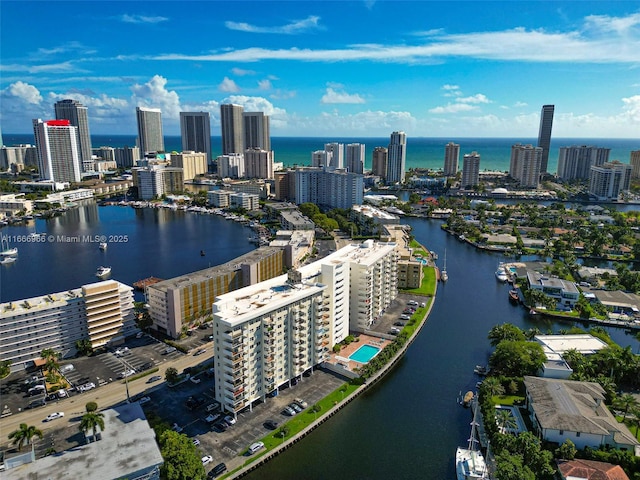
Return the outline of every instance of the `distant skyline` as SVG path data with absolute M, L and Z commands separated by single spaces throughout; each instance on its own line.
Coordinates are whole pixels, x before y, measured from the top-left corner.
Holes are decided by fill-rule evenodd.
M 271 136 L 383 137 L 402 130 L 410 137 L 537 137 L 541 106 L 555 104 L 552 137 L 593 138 L 640 138 L 640 8 L 637 2 L 485 1 L 364 1 L 356 2 L 232 1 L 158 2 L 29 2 L 7 1 L 1 2 L 0 127 L 3 133 L 31 133 L 33 118 L 54 119 L 54 103 L 65 98 L 77 100 L 87 107 L 91 134 L 136 135 L 136 106 L 162 109 L 164 135 L 180 135 L 179 111 L 210 111 L 212 135 L 220 136 L 220 103 L 237 103 L 247 111 L 261 111 L 270 116 Z

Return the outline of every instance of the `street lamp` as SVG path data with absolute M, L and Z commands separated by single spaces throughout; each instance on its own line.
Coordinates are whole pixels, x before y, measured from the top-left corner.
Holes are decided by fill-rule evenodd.
M 118 357 L 116 357 L 120 362 L 124 368 L 123 372 L 125 381 L 126 393 L 127 399 L 127 403 L 131 403 L 131 402 L 128 385 L 128 366 L 126 365 L 125 364 L 123 360 Z

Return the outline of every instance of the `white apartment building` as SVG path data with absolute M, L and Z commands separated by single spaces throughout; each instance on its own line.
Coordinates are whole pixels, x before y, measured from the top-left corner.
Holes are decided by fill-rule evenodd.
M 330 161 L 328 166 L 336 168 L 345 168 L 344 157 L 344 144 L 333 142 L 325 144 L 324 150 L 331 154 Z
M 241 178 L 245 176 L 244 154 L 240 153 L 229 153 L 217 157 L 217 164 L 218 176 L 221 178 Z
M 17 214 L 22 211 L 26 213 L 32 213 L 34 202 L 31 200 L 24 199 L 24 194 L 4 194 L 0 196 L 0 218 L 15 216 Z
M 77 138 L 77 127 L 71 126 L 69 120 L 52 120 L 44 121 L 40 119 L 33 119 L 33 126 L 37 150 L 40 179 L 58 182 L 80 182 L 82 167 L 81 168 L 80 153 Z
M 120 343 L 135 331 L 133 296 L 133 288 L 113 280 L 108 280 L 82 286 L 77 289 L 21 300 L 0 304 L 0 360 L 10 360 L 15 368 L 28 366 L 34 359 L 39 358 L 41 350 L 49 348 L 61 353 L 63 357 L 73 356 L 76 352 L 76 340 L 90 339 L 93 348 Z
M 453 142 L 449 142 L 445 147 L 444 170 L 444 176 L 455 176 L 458 172 L 460 149 L 460 145 Z
M 351 208 L 354 204 L 363 204 L 364 186 L 364 179 L 363 175 L 348 172 L 344 169 L 322 168 L 305 167 L 296 169 L 294 173 L 295 177 L 295 203 L 300 204 L 308 202 L 333 208 Z
M 15 145 L 10 147 L 6 146 L 2 146 L 0 150 L 0 168 L 5 169 L 11 169 L 15 172 L 19 172 L 26 166 L 32 165 L 34 166 L 38 165 L 38 159 L 36 147 L 29 144 L 24 144 L 20 145 Z
M 150 200 L 163 195 L 183 190 L 183 169 L 175 167 L 169 167 L 163 164 L 149 164 L 148 166 L 142 167 L 136 167 L 132 169 L 133 176 L 135 185 L 138 187 L 138 197 L 143 200 Z
M 332 157 L 332 152 L 325 150 L 318 150 L 313 152 L 312 151 L 311 166 L 314 167 L 329 167 L 331 163 Z
M 248 149 L 244 151 L 245 169 L 245 174 L 246 178 L 270 179 L 274 179 L 274 152 L 258 149 Z
M 521 187 L 537 188 L 539 184 L 543 154 L 543 149 L 540 147 L 535 147 L 531 145 L 523 145 L 518 143 L 512 146 L 510 164 L 509 175 L 514 179 L 518 181 Z
M 480 154 L 474 151 L 470 154 L 465 154 L 463 157 L 463 167 L 460 187 L 464 189 L 469 187 L 473 187 L 479 184 L 480 158 Z
M 259 199 L 259 195 L 240 192 L 232 192 L 229 198 L 231 208 L 242 208 L 249 211 L 256 210 L 260 209 Z
M 599 166 L 609 161 L 610 149 L 593 146 L 585 146 L 587 145 L 578 146 L 574 145 L 569 147 L 560 147 L 559 152 L 557 174 L 557 178 L 567 181 L 578 179 L 589 179 L 591 166 Z
M 395 243 L 382 244 L 369 240 L 359 245 L 349 245 L 323 259 L 267 281 L 217 296 L 213 305 L 215 354 L 214 363 L 217 374 L 215 397 L 222 405 L 224 410 L 235 414 L 259 400 L 265 400 L 266 395 L 299 376 L 312 367 L 328 359 L 330 349 L 348 335 L 350 329 L 364 330 L 368 328 L 397 295 L 397 256 Z
M 628 164 L 624 164 L 618 161 L 604 163 L 602 166 L 592 166 L 591 171 L 589 189 L 589 193 L 594 196 L 599 200 L 616 200 L 621 192 L 629 190 L 632 171 L 632 166 Z
M 228 208 L 230 204 L 230 195 L 234 193 L 233 191 L 225 190 L 211 190 L 207 192 L 208 204 L 214 207 L 219 208 Z
M 354 143 L 346 145 L 346 161 L 345 166 L 349 172 L 355 173 L 362 174 L 364 173 L 365 151 L 365 145 L 358 143 Z

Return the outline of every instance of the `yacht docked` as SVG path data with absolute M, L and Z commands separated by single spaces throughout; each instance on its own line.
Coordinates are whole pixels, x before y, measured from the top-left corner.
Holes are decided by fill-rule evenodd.
M 505 283 L 509 280 L 509 277 L 505 269 L 504 263 L 500 262 L 497 269 L 495 275 L 498 281 Z
M 456 460 L 455 458 L 457 480 L 490 480 L 487 465 L 481 452 L 477 446 L 476 431 L 477 424 L 476 419 L 478 402 L 474 400 L 474 412 L 470 437 L 468 443 L 467 448 L 458 447 L 456 451 Z
M 4 236 L 2 236 L 1 243 L 0 256 L 5 257 L 10 257 L 14 256 L 18 254 L 18 250 L 17 247 L 10 248 L 8 241 L 8 237 Z
M 104 251 L 108 248 L 108 244 L 105 242 L 100 242 L 99 247 L 100 250 Z

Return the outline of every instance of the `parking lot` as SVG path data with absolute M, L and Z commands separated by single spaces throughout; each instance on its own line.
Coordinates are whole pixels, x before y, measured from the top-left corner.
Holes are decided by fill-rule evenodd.
M 281 389 L 278 395 L 254 406 L 252 410 L 238 414 L 236 423 L 223 432 L 214 431 L 211 425 L 205 421 L 207 415 L 206 406 L 214 401 L 213 380 L 202 373 L 202 383 L 196 384 L 188 381 L 174 388 L 165 387 L 148 395 L 152 399 L 144 405 L 145 412 L 152 412 L 164 419 L 170 424 L 176 423 L 188 437 L 198 439 L 200 443 L 198 447 L 202 455 L 210 455 L 214 458 L 208 469 L 222 462 L 228 462 L 252 444 L 270 432 L 264 425 L 265 421 L 271 419 L 281 425 L 291 418 L 282 413 L 285 406 L 292 402 L 294 398 L 301 398 L 311 405 L 323 398 L 344 383 L 344 379 L 317 369 L 309 377 L 303 377 L 296 385 Z M 202 397 L 205 401 L 198 409 L 190 410 L 184 403 L 191 397 Z
M 109 351 L 90 356 L 61 360 L 61 371 L 71 386 L 68 391 L 69 397 L 83 393 L 78 387 L 86 385 L 96 388 L 122 378 L 122 372 L 133 370 L 137 373 L 151 369 L 162 363 L 173 360 L 183 355 L 177 350 L 168 354 L 163 353 L 169 348 L 165 344 L 146 334 L 140 338 L 131 338 L 124 344 Z M 35 376 L 41 378 L 39 371 L 35 370 L 12 373 L 9 377 L 0 381 L 0 395 L 2 399 L 2 415 L 21 412 L 31 404 L 48 397 L 45 393 L 29 396 L 29 390 L 37 385 L 42 385 L 43 381 L 29 383 L 29 379 Z M 49 396 L 49 402 L 54 401 L 53 396 Z
M 371 328 L 371 330 L 379 333 L 386 334 L 390 333 L 391 329 L 395 327 L 401 330 L 403 326 L 397 325 L 393 325 L 397 322 L 401 322 L 405 323 L 409 320 L 401 318 L 404 310 L 410 307 L 409 302 L 415 302 L 418 306 L 427 301 L 426 297 L 415 295 L 399 294 L 387 308 L 384 313 L 374 324 Z M 415 304 L 412 308 L 416 308 Z

